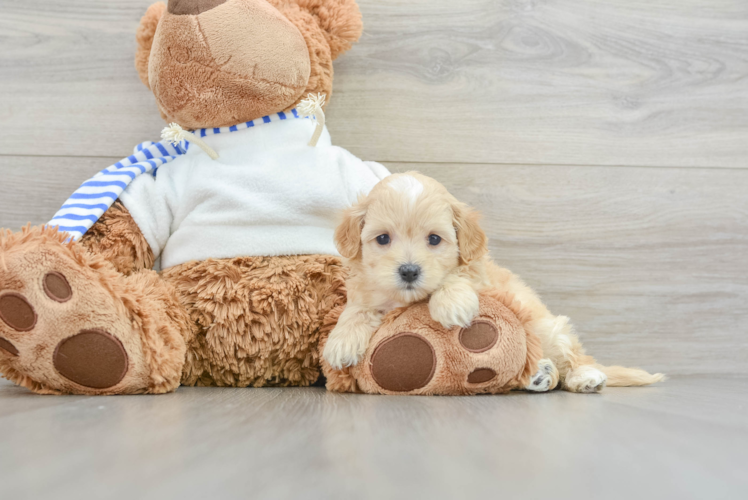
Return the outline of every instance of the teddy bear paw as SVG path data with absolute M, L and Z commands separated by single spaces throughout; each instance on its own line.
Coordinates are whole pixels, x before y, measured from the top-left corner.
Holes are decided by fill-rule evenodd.
M 348 375 L 356 380 L 355 389 L 366 393 L 439 395 L 457 395 L 505 392 L 517 388 L 528 358 L 525 331 L 521 322 L 502 302 L 481 295 L 477 315 L 468 326 L 446 329 L 432 318 L 428 304 L 424 303 L 411 306 L 397 317 L 389 320 L 374 334 L 363 361 L 351 369 Z M 346 390 L 352 385 L 344 383 L 342 379 L 333 386 Z
M 101 271 L 84 265 L 81 250 L 73 248 L 74 243 L 62 243 L 60 238 L 51 238 L 43 231 L 1 249 L 3 260 L 0 270 L 0 372 L 12 381 L 41 393 L 73 393 L 86 394 L 115 392 L 132 381 L 141 367 L 133 366 L 129 352 L 139 352 L 141 345 L 132 338 L 133 324 L 111 290 L 106 287 Z

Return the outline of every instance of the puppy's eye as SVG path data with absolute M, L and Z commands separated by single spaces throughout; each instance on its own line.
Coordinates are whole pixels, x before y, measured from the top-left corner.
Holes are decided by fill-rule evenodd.
M 442 239 L 440 236 L 434 234 L 430 234 L 432 235 L 429 235 L 429 245 L 434 246 L 435 246 L 439 245 Z
M 386 245 L 390 243 L 390 236 L 387 234 L 384 234 L 377 236 L 376 240 L 379 245 Z

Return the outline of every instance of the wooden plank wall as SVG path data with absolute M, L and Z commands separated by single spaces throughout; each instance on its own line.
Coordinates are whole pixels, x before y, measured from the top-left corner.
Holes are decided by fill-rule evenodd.
M 360 0 L 366 28 L 360 43 L 336 63 L 336 88 L 327 114 L 334 142 L 365 159 L 381 161 L 394 171 L 419 170 L 442 181 L 459 197 L 481 209 L 495 259 L 520 273 L 542 294 L 555 312 L 571 316 L 590 351 L 603 361 L 637 365 L 674 374 L 743 372 L 748 354 L 748 56 L 748 1 L 732 0 Z M 163 125 L 151 95 L 133 71 L 134 33 L 148 0 L 0 0 L 0 226 L 17 230 L 24 222 L 44 223 L 77 185 L 97 170 L 130 153 L 136 143 L 157 137 Z

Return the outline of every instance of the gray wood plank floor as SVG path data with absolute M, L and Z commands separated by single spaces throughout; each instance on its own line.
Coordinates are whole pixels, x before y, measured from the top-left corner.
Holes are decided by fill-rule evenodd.
M 180 388 L 175 394 L 151 397 L 40 397 L 0 381 L 0 426 L 3 430 L 0 451 L 0 495 L 4 498 L 108 499 L 235 498 L 281 499 L 290 498 L 437 499 L 500 498 L 613 499 L 736 499 L 748 497 L 748 462 L 747 379 L 685 377 L 650 388 L 610 388 L 598 395 L 578 395 L 560 392 L 479 397 L 394 397 L 331 394 L 321 389 L 244 389 Z
M 748 399 L 747 359 L 748 285 L 748 4 L 744 0 L 360 0 L 366 28 L 362 41 L 336 63 L 335 91 L 327 116 L 334 142 L 363 158 L 385 162 L 394 171 L 419 170 L 444 182 L 457 196 L 482 210 L 494 259 L 523 275 L 557 313 L 571 316 L 590 352 L 606 363 L 623 363 L 675 374 L 712 374 L 678 377 L 652 388 L 606 390 L 601 395 L 550 394 L 463 398 L 403 398 L 330 394 L 318 389 L 245 389 L 181 388 L 174 394 L 155 397 L 40 397 L 0 380 L 0 498 L 476 498 L 626 498 L 731 499 L 747 497 Z M 27 222 L 45 223 L 71 191 L 94 172 L 129 154 L 136 143 L 157 138 L 163 125 L 149 91 L 141 84 L 133 68 L 134 31 L 150 0 L 0 0 L 0 226 L 16 230 Z
M 361 157 L 372 160 L 501 163 L 559 163 L 577 165 L 710 166 L 747 167 L 748 99 L 745 82 L 748 70 L 748 3 L 742 0 L 502 0 L 360 0 L 366 28 L 360 43 L 336 63 L 335 95 L 330 108 L 329 125 L 336 142 Z M 0 29 L 4 51 L 0 59 L 0 155 L 126 156 L 136 142 L 157 136 L 163 125 L 150 95 L 133 71 L 134 31 L 150 0 L 0 0 Z

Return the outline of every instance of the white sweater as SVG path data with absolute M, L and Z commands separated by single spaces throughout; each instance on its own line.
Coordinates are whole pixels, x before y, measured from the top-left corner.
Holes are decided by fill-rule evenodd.
M 287 119 L 232 132 L 206 136 L 202 139 L 219 154 L 219 159 L 213 160 L 197 146 L 191 145 L 185 154 L 158 168 L 157 176 L 141 175 L 133 180 L 120 196 L 157 258 L 161 257 L 162 269 L 189 261 L 242 256 L 267 256 L 317 254 L 337 255 L 333 235 L 339 212 L 357 201 L 358 194 L 370 192 L 374 185 L 389 174 L 385 167 L 375 162 L 364 162 L 342 148 L 333 146 L 326 128 L 315 148 L 307 145 L 316 125 L 309 119 Z

